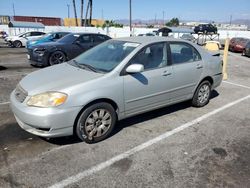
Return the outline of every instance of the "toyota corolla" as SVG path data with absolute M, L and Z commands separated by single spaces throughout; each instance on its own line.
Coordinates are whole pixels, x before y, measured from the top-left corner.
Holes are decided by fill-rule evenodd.
M 16 119 L 19 125 L 25 130 L 33 134 L 43 137 L 54 137 L 65 136 L 74 134 L 88 143 L 92 143 L 100 141 L 108 137 L 115 126 L 117 121 L 122 119 L 183 101 L 190 100 L 193 106 L 200 107 L 205 106 L 209 102 L 211 90 L 219 86 L 222 80 L 222 62 L 219 57 L 213 56 L 203 49 L 196 45 L 187 41 L 163 37 L 132 37 L 109 40 L 93 48 L 73 59 L 65 63 L 39 70 L 28 75 L 21 80 L 11 95 L 11 106 Z

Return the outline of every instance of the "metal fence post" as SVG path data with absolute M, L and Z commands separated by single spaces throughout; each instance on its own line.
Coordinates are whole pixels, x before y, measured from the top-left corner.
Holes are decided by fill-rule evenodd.
M 227 80 L 228 78 L 227 70 L 228 56 L 229 42 L 229 38 L 226 38 L 225 43 L 224 49 L 223 62 L 223 80 Z

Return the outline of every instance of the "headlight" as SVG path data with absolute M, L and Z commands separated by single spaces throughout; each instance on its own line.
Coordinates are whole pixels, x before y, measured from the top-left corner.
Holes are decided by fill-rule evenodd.
M 35 48 L 34 51 L 36 53 L 40 56 L 43 56 L 45 52 L 45 49 L 44 48 L 38 49 L 40 48 Z
M 47 92 L 45 93 L 44 93 L 32 96 L 27 102 L 27 104 L 28 106 L 43 107 L 43 108 L 54 107 L 61 105 L 65 102 L 67 98 L 67 94 L 62 93 L 58 92 Z

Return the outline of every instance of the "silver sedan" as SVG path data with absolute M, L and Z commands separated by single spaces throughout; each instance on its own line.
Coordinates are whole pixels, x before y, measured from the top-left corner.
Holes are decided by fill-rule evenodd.
M 56 137 L 76 134 L 81 139 L 88 143 L 92 143 L 100 141 L 108 137 L 114 128 L 117 121 L 122 119 L 183 101 L 190 100 L 193 106 L 200 107 L 205 105 L 209 102 L 211 90 L 220 85 L 222 78 L 222 62 L 220 58 L 209 54 L 205 50 L 194 44 L 187 41 L 163 37 L 132 37 L 109 40 L 103 43 L 77 57 L 69 62 L 50 67 L 31 73 L 21 80 L 11 95 L 11 106 L 16 119 L 19 125 L 25 130 L 33 134 L 44 137 Z

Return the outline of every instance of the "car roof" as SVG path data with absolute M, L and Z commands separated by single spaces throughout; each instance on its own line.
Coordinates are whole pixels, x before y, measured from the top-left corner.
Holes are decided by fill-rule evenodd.
M 112 40 L 115 40 L 124 41 L 138 43 L 146 45 L 147 44 L 158 42 L 176 41 L 186 42 L 187 42 L 187 41 L 180 39 L 172 38 L 168 37 L 152 36 L 134 36 L 136 37 L 132 37 L 116 38 Z
M 79 33 L 71 33 L 69 34 L 76 35 L 80 35 L 87 34 L 100 35 L 104 35 L 106 34 L 96 33 L 83 33 L 77 32 Z

